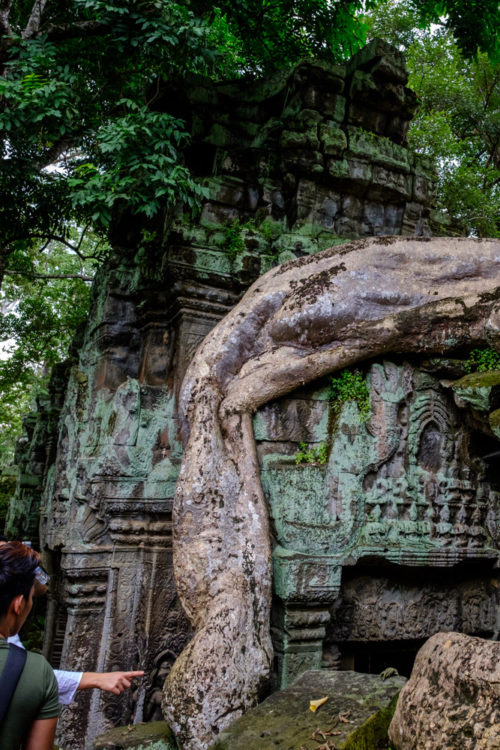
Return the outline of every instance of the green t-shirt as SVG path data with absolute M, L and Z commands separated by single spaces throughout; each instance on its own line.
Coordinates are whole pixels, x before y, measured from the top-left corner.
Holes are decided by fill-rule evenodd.
M 41 654 L 33 653 L 28 651 L 25 665 L 5 717 L 0 726 L 0 750 L 18 750 L 27 734 L 34 720 L 52 718 L 59 715 L 58 692 L 57 683 L 52 668 Z M 8 644 L 4 639 L 0 639 L 0 673 L 4 666 L 8 653 Z

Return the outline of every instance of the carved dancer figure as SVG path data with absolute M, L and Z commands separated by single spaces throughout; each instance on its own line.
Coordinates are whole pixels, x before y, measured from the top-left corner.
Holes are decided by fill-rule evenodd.
M 178 482 L 174 508 L 174 566 L 178 593 L 197 634 L 180 656 L 166 680 L 163 707 L 165 716 L 187 750 L 207 748 L 221 730 L 257 701 L 270 671 L 272 652 L 269 631 L 271 591 L 271 559 L 267 510 L 262 492 L 252 427 L 252 415 L 259 406 L 315 379 L 368 358 L 393 352 L 438 354 L 483 343 L 500 349 L 500 242 L 492 240 L 381 237 L 355 242 L 283 264 L 262 276 L 201 344 L 186 374 L 180 399 L 187 445 Z

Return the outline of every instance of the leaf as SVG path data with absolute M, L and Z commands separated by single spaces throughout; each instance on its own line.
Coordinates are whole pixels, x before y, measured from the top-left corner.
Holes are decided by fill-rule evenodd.
M 322 698 L 310 701 L 310 705 L 309 707 L 311 711 L 316 712 L 323 704 L 327 702 L 328 698 L 328 696 Z

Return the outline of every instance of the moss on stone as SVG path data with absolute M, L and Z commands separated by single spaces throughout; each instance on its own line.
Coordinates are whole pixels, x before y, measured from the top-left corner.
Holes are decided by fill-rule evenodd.
M 453 387 L 466 388 L 476 388 L 500 386 L 500 370 L 493 370 L 495 371 L 477 372 L 466 375 L 455 383 Z
M 388 729 L 396 708 L 399 692 L 393 698 L 388 706 L 379 710 L 379 711 L 368 718 L 366 722 L 349 735 L 342 750 L 375 750 L 378 748 L 385 748 L 388 743 Z
M 137 750 L 177 750 L 178 746 L 176 742 L 174 734 L 166 723 L 162 721 L 143 723 L 115 728 L 98 737 L 95 741 L 94 746 L 94 750 L 126 750 L 130 748 Z
M 500 439 L 500 409 L 496 409 L 496 410 L 492 412 L 489 416 L 489 423 L 490 427 L 497 438 Z
M 248 712 L 220 734 L 209 750 L 275 750 L 276 746 L 283 750 L 297 750 L 301 747 L 311 750 L 321 743 L 311 737 L 316 730 L 324 731 L 333 726 L 340 734 L 326 738 L 339 750 L 379 750 L 387 740 L 387 730 L 395 709 L 397 695 L 405 680 L 400 677 L 392 677 L 384 682 L 379 676 L 350 672 L 336 672 L 314 669 L 304 673 L 290 686 L 273 694 L 257 707 Z M 315 713 L 309 710 L 310 700 L 328 695 L 328 701 Z M 347 714 L 352 724 L 340 721 L 341 714 Z
M 480 372 L 471 373 L 465 376 L 453 384 L 453 389 L 457 396 L 464 401 L 480 411 L 489 411 L 491 404 L 492 391 L 500 386 L 500 370 Z

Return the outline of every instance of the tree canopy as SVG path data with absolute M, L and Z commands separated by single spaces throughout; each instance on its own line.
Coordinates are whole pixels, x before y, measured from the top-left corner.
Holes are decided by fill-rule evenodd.
M 0 0 L 0 228 L 0 284 L 7 257 L 15 250 L 26 250 L 33 241 L 66 235 L 72 222 L 92 221 L 96 229 L 106 232 L 116 211 L 126 202 L 131 211 L 149 217 L 160 214 L 170 203 L 180 200 L 193 209 L 204 192 L 182 163 L 182 149 L 188 138 L 183 122 L 156 107 L 163 85 L 192 71 L 217 78 L 237 75 L 260 74 L 288 66 L 307 54 L 336 61 L 347 58 L 364 43 L 366 27 L 360 14 L 364 7 L 377 5 L 376 0 L 230 0 L 213 5 L 193 0 Z M 478 47 L 494 58 L 498 51 L 496 34 L 499 12 L 495 0 L 411 0 L 421 23 L 440 21 L 449 25 L 467 55 L 475 54 Z
M 34 398 L 45 394 L 52 366 L 68 357 L 68 353 L 75 334 L 85 322 L 88 313 L 90 285 L 99 256 L 106 248 L 99 247 L 99 239 L 90 233 L 80 233 L 73 227 L 66 242 L 50 242 L 41 254 L 35 245 L 29 253 L 15 255 L 10 262 L 17 268 L 7 274 L 0 295 L 0 340 L 2 344 L 2 355 L 0 359 L 0 473 L 7 470 L 13 459 L 15 442 L 22 430 L 22 417 L 27 413 Z
M 369 27 L 368 36 L 379 36 L 396 45 L 405 53 L 409 75 L 408 85 L 418 96 L 419 104 L 408 133 L 409 147 L 432 158 L 438 174 L 437 206 L 451 218 L 458 218 L 463 232 L 474 235 L 496 237 L 500 235 L 500 67 L 481 50 L 472 58 L 468 59 L 455 42 L 452 32 L 446 24 L 437 25 L 431 30 L 418 29 L 418 13 L 408 5 L 394 0 L 388 0 L 373 9 L 365 19 Z
M 409 135 L 412 147 L 431 155 L 438 163 L 440 179 L 439 204 L 450 214 L 457 214 L 469 232 L 498 237 L 500 133 L 498 123 L 498 8 L 495 0 L 366 0 L 221 0 L 214 5 L 190 0 L 0 0 L 0 287 L 3 280 L 1 338 L 9 341 L 10 353 L 0 365 L 1 423 L 4 437 L 0 449 L 0 464 L 4 466 L 12 459 L 13 442 L 32 395 L 44 389 L 49 366 L 67 355 L 71 337 L 87 314 L 89 279 L 103 254 L 101 242 L 122 206 L 146 218 L 159 216 L 178 200 L 194 210 L 204 193 L 183 164 L 182 151 L 189 138 L 185 122 L 161 109 L 162 92 L 166 86 L 196 72 L 216 79 L 266 75 L 310 55 L 335 62 L 347 59 L 375 34 L 400 46 L 407 54 L 411 85 L 422 102 Z M 82 227 L 92 226 L 93 234 L 81 241 Z M 433 32 L 421 31 L 432 23 L 438 25 Z

